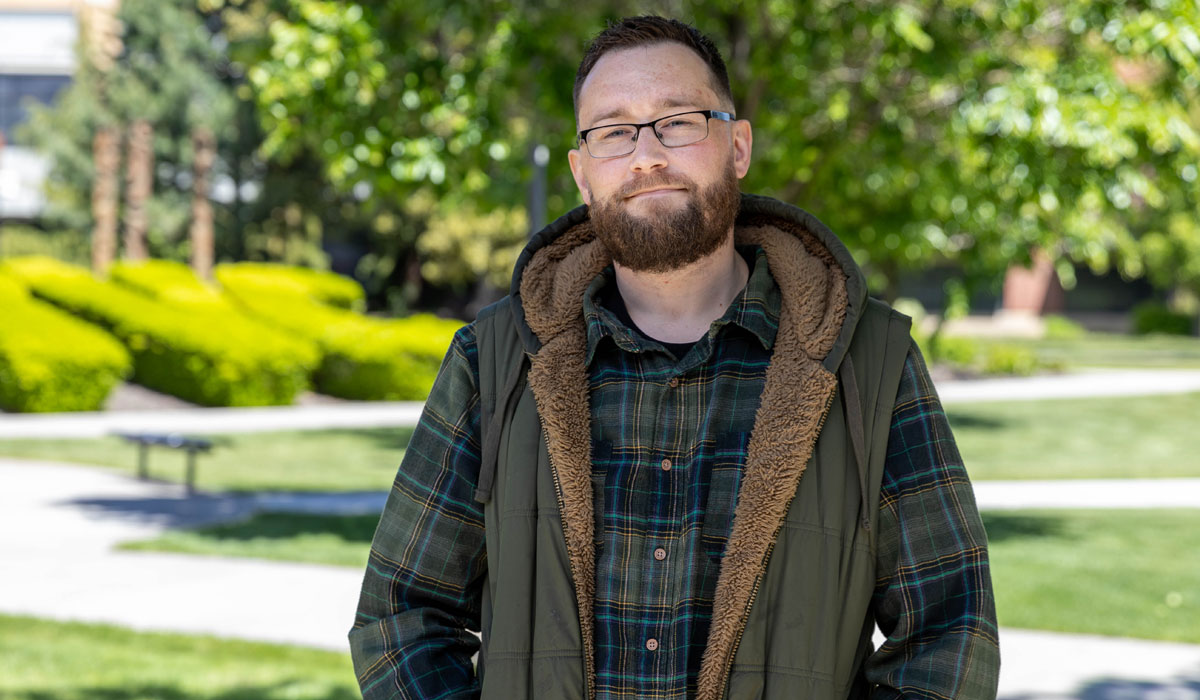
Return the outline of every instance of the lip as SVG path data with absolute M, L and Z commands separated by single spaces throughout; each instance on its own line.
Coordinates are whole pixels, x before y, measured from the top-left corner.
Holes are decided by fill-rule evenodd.
M 683 188 L 675 187 L 660 187 L 640 191 L 630 195 L 625 199 L 631 199 L 644 196 L 661 196 L 673 192 L 678 192 L 683 191 Z

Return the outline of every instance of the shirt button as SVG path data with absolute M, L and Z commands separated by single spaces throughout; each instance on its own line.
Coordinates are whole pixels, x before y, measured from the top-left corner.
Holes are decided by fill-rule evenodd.
M 666 471 L 670 471 L 672 467 L 672 463 L 670 459 L 662 459 L 661 466 L 662 470 Z
M 653 553 L 654 558 L 659 561 L 665 560 L 667 553 L 664 548 L 656 548 Z
M 659 642 L 655 639 L 651 638 L 645 642 L 646 649 L 653 652 L 657 650 L 659 646 Z
M 679 382 L 678 378 L 671 378 L 668 383 L 668 387 L 674 388 L 678 386 Z

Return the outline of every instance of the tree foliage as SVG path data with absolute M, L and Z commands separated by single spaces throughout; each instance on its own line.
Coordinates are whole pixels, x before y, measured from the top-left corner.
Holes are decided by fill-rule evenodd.
M 127 0 L 120 5 L 117 18 L 121 28 L 121 51 L 104 71 L 88 60 L 82 60 L 74 81 L 52 106 L 36 106 L 21 136 L 50 155 L 53 164 L 49 185 L 49 217 L 83 230 L 91 227 L 89 199 L 94 171 L 92 164 L 92 136 L 101 125 L 123 128 L 141 119 L 154 125 L 154 192 L 147 205 L 151 252 L 160 255 L 179 257 L 188 218 L 192 160 L 191 130 L 200 125 L 228 137 L 233 106 L 228 90 L 222 83 L 223 58 L 201 16 L 183 3 L 151 0 Z
M 301 148 L 286 163 L 261 156 L 260 147 L 265 137 L 241 59 L 265 39 L 272 2 L 250 2 L 233 9 L 220 3 L 179 0 L 127 0 L 119 6 L 119 52 L 102 72 L 83 45 L 75 79 L 53 105 L 37 107 L 19 136 L 51 157 L 46 223 L 81 231 L 92 230 L 90 199 L 95 172 L 91 139 L 101 126 L 113 126 L 123 133 L 135 119 L 148 119 L 154 126 L 154 181 L 148 209 L 150 253 L 155 257 L 186 260 L 195 155 L 193 134 L 198 126 L 211 130 L 216 141 L 212 201 L 218 260 L 268 260 L 324 268 L 346 256 L 351 264 L 360 240 L 370 241 L 393 208 L 359 200 L 351 192 L 334 189 L 323 175 L 321 162 Z M 373 292 L 381 293 L 389 283 L 387 270 L 381 275 L 368 268 L 363 279 Z M 415 235 L 406 235 L 401 248 L 411 249 Z
M 399 0 L 362 4 L 315 0 L 285 0 L 250 73 L 272 157 L 307 151 L 317 154 L 335 185 L 379 202 L 407 202 L 420 192 L 436 198 L 443 218 L 472 202 L 476 212 L 524 205 L 532 148 L 543 143 L 551 149 L 548 208 L 557 215 L 578 201 L 565 164 L 575 133 L 570 93 L 575 69 L 588 38 L 616 17 L 652 10 L 685 19 L 716 38 L 728 60 L 738 112 L 755 126 L 755 158 L 744 189 L 768 193 L 811 210 L 844 238 L 880 288 L 903 273 L 949 260 L 963 271 L 947 290 L 959 304 L 974 287 L 997 284 L 1005 268 L 1040 248 L 1052 254 L 1069 286 L 1071 261 L 1133 277 L 1148 275 L 1160 285 L 1200 287 L 1200 228 L 1197 165 L 1200 160 L 1199 8 L 1188 0 L 1115 1 L 967 0 L 816 0 L 810 3 L 676 0 L 660 3 L 607 0 L 597 3 Z M 479 235 L 504 237 L 502 225 Z

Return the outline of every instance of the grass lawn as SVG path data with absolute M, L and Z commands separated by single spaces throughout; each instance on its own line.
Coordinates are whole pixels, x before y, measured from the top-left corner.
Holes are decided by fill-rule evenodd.
M 977 480 L 1002 479 L 1200 477 L 1200 452 L 1197 448 L 1196 425 L 1200 410 L 1200 393 L 1182 395 L 952 404 L 946 410 L 970 477 Z
M 171 531 L 155 539 L 121 544 L 123 549 L 259 558 L 336 565 L 365 569 L 370 545 L 379 517 L 375 515 L 361 516 L 320 516 L 286 513 L 261 513 L 246 521 L 196 529 Z
M 1192 510 L 1070 510 L 985 512 L 984 519 L 989 536 L 999 619 L 1003 626 L 1200 643 L 1200 559 L 1192 554 L 1200 549 L 1200 509 Z M 137 548 L 232 556 L 249 556 L 364 567 L 376 518 L 369 516 L 347 518 L 274 514 L 262 515 L 246 523 L 170 534 L 160 539 L 136 544 Z
M 1074 339 L 1004 339 L 974 338 L 981 349 L 997 344 L 1025 347 L 1030 349 L 1043 361 L 1053 366 L 1061 366 L 1072 369 L 1086 367 L 1200 368 L 1200 338 L 1184 336 L 1154 335 L 1142 336 L 1102 333 L 1089 333 L 1082 337 Z
M 967 467 L 973 479 L 1111 478 L 1200 476 L 1200 452 L 1195 449 L 1195 417 L 1200 415 L 1199 393 L 1186 395 L 954 404 L 946 408 Z M 198 487 L 210 490 L 385 490 L 390 487 L 411 431 L 407 429 L 334 430 L 278 432 L 221 436 L 229 443 L 199 458 Z M 136 448 L 116 438 L 78 440 L 0 440 L 0 455 L 104 465 L 129 473 L 135 472 Z M 182 481 L 184 455 L 160 449 L 151 451 L 151 473 L 154 477 Z
M 214 438 L 219 443 L 210 454 L 198 456 L 197 487 L 203 490 L 254 491 L 259 490 L 330 491 L 382 490 L 389 489 L 412 431 L 408 428 L 376 428 L 273 432 L 222 435 Z M 0 455 L 108 466 L 130 474 L 136 473 L 137 448 L 116 436 L 96 439 L 0 440 Z M 151 447 L 149 460 L 151 477 L 183 482 L 185 455 L 180 451 Z
M 360 698 L 348 654 L 184 635 L 134 632 L 114 626 L 58 622 L 22 617 L 0 616 L 0 696 L 8 700 L 313 700 L 349 700 Z
M 984 520 L 989 534 L 992 569 L 999 621 L 1002 626 L 1200 643 L 1200 556 L 1200 509 L 1193 510 L 1013 511 L 984 513 Z

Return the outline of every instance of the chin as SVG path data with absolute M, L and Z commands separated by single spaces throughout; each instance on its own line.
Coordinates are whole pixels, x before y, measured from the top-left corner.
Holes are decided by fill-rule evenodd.
M 678 198 L 666 196 L 659 196 L 650 198 L 638 198 L 631 200 L 627 200 L 624 204 L 626 210 L 632 214 L 639 209 L 655 212 L 676 211 L 686 207 L 688 202 L 687 198 Z

